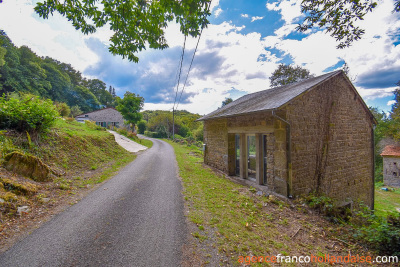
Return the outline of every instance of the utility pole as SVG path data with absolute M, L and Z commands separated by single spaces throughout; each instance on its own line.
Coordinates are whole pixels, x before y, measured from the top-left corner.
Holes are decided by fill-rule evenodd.
M 173 138 L 172 139 L 174 140 L 174 107 L 173 109 L 173 128 L 172 126 L 173 130 L 173 137 L 172 135 Z

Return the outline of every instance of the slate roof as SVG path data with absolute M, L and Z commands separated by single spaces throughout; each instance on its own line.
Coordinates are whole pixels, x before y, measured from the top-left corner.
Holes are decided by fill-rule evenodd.
M 383 156 L 389 156 L 400 157 L 400 148 L 399 146 L 389 145 L 387 146 L 386 146 L 380 155 Z
M 212 112 L 198 119 L 198 121 L 232 116 L 251 113 L 260 111 L 273 110 L 278 108 L 310 89 L 331 78 L 343 72 L 339 70 L 295 83 L 283 86 L 277 87 L 246 95 L 232 102 L 227 105 Z

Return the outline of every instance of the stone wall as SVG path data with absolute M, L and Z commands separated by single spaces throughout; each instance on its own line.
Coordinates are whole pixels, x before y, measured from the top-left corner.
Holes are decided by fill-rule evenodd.
M 267 178 L 267 184 L 269 188 L 283 195 L 287 196 L 287 179 L 286 130 L 286 125 L 273 117 L 270 111 L 255 114 L 232 117 L 225 119 L 220 119 L 208 120 L 204 122 L 204 141 L 206 144 L 206 149 L 204 158 L 204 162 L 209 165 L 221 170 L 230 175 L 235 175 L 235 134 L 242 134 L 240 133 L 251 134 L 260 133 L 266 136 L 267 142 L 267 169 L 265 170 Z M 285 117 L 285 112 L 278 112 L 279 115 Z
M 321 192 L 337 200 L 339 204 L 354 201 L 362 201 L 369 206 L 373 206 L 373 170 L 372 123 L 359 97 L 352 89 L 350 85 L 343 76 L 336 76 L 292 101 L 285 108 L 287 112 L 287 118 L 291 125 L 292 163 L 292 183 L 294 195 L 299 195 L 313 191 Z
M 209 165 L 227 173 L 229 172 L 228 163 L 228 140 L 227 123 L 227 119 L 216 119 L 212 120 L 204 121 L 204 142 L 206 146 L 204 157 L 205 164 Z
M 384 184 L 388 186 L 400 187 L 400 158 L 396 157 L 384 156 L 383 159 L 383 174 Z

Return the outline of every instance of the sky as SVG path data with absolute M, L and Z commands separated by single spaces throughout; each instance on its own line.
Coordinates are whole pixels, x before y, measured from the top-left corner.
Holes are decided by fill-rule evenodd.
M 178 108 L 201 114 L 206 114 L 220 107 L 224 99 L 229 97 L 234 100 L 246 94 L 270 88 L 269 76 L 281 63 L 299 65 L 309 70 L 314 76 L 340 69 L 346 61 L 350 69 L 349 77 L 368 106 L 377 107 L 386 112 L 390 111 L 394 97 L 393 93 L 400 78 L 400 14 L 392 12 L 394 5 L 393 0 L 378 1 L 378 7 L 358 24 L 366 30 L 363 38 L 348 48 L 336 49 L 337 43 L 334 38 L 316 28 L 305 33 L 296 32 L 295 28 L 304 16 L 300 10 L 301 0 L 263 0 L 213 0 L 211 8 L 212 14 L 209 18 L 211 22 L 202 34 L 192 68 L 187 78 L 188 68 L 198 39 L 188 38 L 186 45 L 179 90 L 181 92 L 186 79 L 187 83 L 181 96 Z M 48 56 L 71 65 L 86 77 L 104 81 L 107 85 L 115 87 L 117 95 L 122 96 L 127 90 L 145 97 L 145 109 L 172 109 L 176 93 L 177 83 L 177 76 L 184 37 L 179 31 L 179 26 L 171 23 L 166 30 L 166 38 L 170 48 L 162 50 L 151 49 L 138 53 L 139 63 L 133 63 L 119 56 L 113 56 L 108 50 L 110 30 L 105 27 L 90 35 L 84 35 L 75 29 L 67 19 L 56 13 L 46 20 L 36 15 L 33 9 L 37 0 L 5 0 L 0 5 L 0 26 L 17 46 L 27 45 L 39 56 Z

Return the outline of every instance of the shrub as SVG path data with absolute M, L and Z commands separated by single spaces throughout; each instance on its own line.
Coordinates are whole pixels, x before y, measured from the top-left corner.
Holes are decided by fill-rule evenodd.
M 312 194 L 306 197 L 306 201 L 311 207 L 320 211 L 334 221 L 348 224 L 351 228 L 350 232 L 352 233 L 351 238 L 366 245 L 372 249 L 376 250 L 380 253 L 386 255 L 391 255 L 400 256 L 400 215 L 396 214 L 391 214 L 386 218 L 375 215 L 373 211 L 361 203 L 351 213 L 349 209 L 343 209 L 343 207 L 337 207 L 331 198 L 324 196 L 316 196 Z
M 199 127 L 199 128 L 193 131 L 193 136 L 197 141 L 201 141 L 202 143 L 203 139 L 203 127 Z
M 57 110 L 62 117 L 67 117 L 71 114 L 71 110 L 69 106 L 65 103 L 61 102 L 60 104 L 60 102 L 56 102 L 55 105 L 57 109 Z
M 137 125 L 138 129 L 138 133 L 140 134 L 144 134 L 144 133 L 146 129 L 146 121 L 142 121 L 144 120 L 140 121 Z
M 41 99 L 37 96 L 26 94 L 18 97 L 18 96 L 0 97 L 0 129 L 11 129 L 20 132 L 43 132 L 49 129 L 53 124 L 55 120 L 59 115 L 51 100 L 45 100 Z
M 85 120 L 85 125 L 89 128 L 93 130 L 101 130 L 106 131 L 106 128 L 102 127 L 98 125 L 94 122 L 89 120 Z
M 352 220 L 353 228 L 353 238 L 356 240 L 368 245 L 369 247 L 378 251 L 383 254 L 388 255 L 400 256 L 400 215 L 391 214 L 386 218 L 374 215 L 367 207 L 355 212 Z
M 120 128 L 116 130 L 118 131 L 117 132 L 122 135 L 126 136 L 128 132 L 126 128 Z

